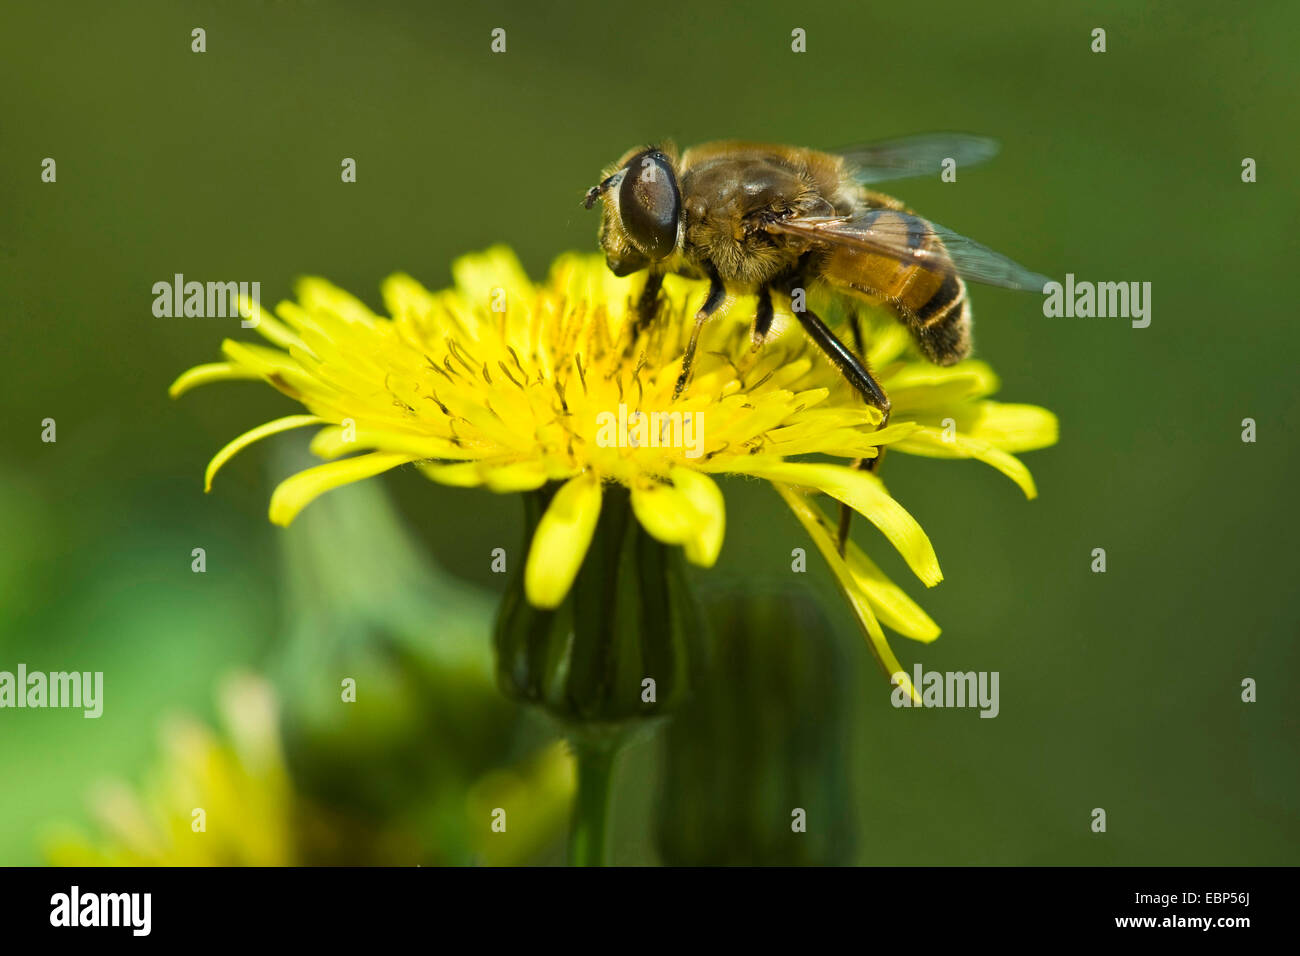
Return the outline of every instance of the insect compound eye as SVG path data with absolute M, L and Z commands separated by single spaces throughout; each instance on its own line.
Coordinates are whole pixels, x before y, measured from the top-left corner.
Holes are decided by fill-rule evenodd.
M 651 260 L 663 259 L 671 253 L 676 244 L 681 202 L 677 181 L 669 158 L 659 150 L 646 150 L 634 156 L 625 169 L 619 188 L 619 214 L 623 228 L 632 244 Z

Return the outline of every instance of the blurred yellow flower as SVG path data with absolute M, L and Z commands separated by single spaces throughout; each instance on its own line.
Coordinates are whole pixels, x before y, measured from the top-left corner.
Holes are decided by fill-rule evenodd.
M 386 827 L 350 826 L 351 821 L 303 796 L 292 782 L 281 751 L 278 698 L 269 682 L 251 675 L 235 675 L 222 682 L 218 699 L 224 732 L 218 734 L 190 718 L 176 718 L 164 729 L 165 754 L 138 792 L 121 782 L 104 783 L 92 797 L 91 808 L 97 825 L 94 837 L 65 824 L 52 829 L 45 841 L 45 854 L 52 864 L 62 866 L 270 866 L 410 862 L 412 838 L 404 821 L 388 821 Z M 448 825 L 466 834 L 474 860 L 495 866 L 527 863 L 554 842 L 568 812 L 576 786 L 573 757 L 564 741 L 553 742 L 513 764 L 488 771 L 467 785 Z M 509 835 L 492 830 L 492 813 L 499 808 L 511 812 Z M 442 865 L 467 862 L 437 846 L 430 862 Z M 337 843 L 339 833 L 350 833 L 367 844 Z
M 190 718 L 176 718 L 163 731 L 165 757 L 138 796 L 123 782 L 104 783 L 91 801 L 100 831 L 98 838 L 88 838 L 68 829 L 47 841 L 47 857 L 56 865 L 153 866 L 277 866 L 295 863 L 291 787 L 280 748 L 276 699 L 269 685 L 257 678 L 241 675 L 224 681 L 218 696 L 225 732 L 224 738 Z
M 412 462 L 434 481 L 510 493 L 561 483 L 533 536 L 524 573 L 525 593 L 534 606 L 550 608 L 561 604 L 585 558 L 600 513 L 603 482 L 628 487 L 633 511 L 648 533 L 666 544 L 681 545 L 691 562 L 710 567 L 719 555 L 725 528 L 724 498 L 713 476 L 730 474 L 766 479 L 783 495 L 830 563 L 887 675 L 901 670 L 878 621 L 924 642 L 938 635 L 936 624 L 854 546 L 841 559 L 820 509 L 805 500 L 804 489 L 826 493 L 875 523 L 927 587 L 942 579 L 928 536 L 875 475 L 833 462 L 794 460 L 812 454 L 844 460 L 876 457 L 884 446 L 924 456 L 980 459 L 1005 472 L 1032 498 L 1033 480 L 1013 453 L 1055 442 L 1057 421 L 1046 409 L 988 401 L 998 382 L 988 366 L 974 360 L 941 369 L 910 354 L 906 329 L 877 317 L 869 326 L 869 361 L 894 402 L 890 426 L 877 430 L 879 412 L 864 405 L 788 316 L 779 315 L 768 343 L 755 350 L 745 321 L 719 320 L 705 327 L 691 382 L 678 399 L 674 395 L 692 315 L 706 295 L 707 283 L 671 276 L 664 282 L 665 314 L 629 342 L 629 315 L 643 279 L 614 277 L 598 255 L 567 254 L 557 259 L 546 282 L 532 283 L 510 250 L 499 247 L 455 261 L 453 288 L 431 293 L 407 275 L 394 275 L 381 286 L 387 318 L 320 278 L 300 281 L 296 301 L 279 304 L 276 317 L 242 307 L 272 347 L 224 341 L 224 361 L 187 370 L 170 388 L 174 397 L 201 383 L 260 378 L 304 405 L 308 412 L 273 420 L 240 436 L 218 452 L 207 469 L 206 482 L 235 454 L 257 440 L 289 429 L 320 425 L 312 449 L 329 462 L 289 477 L 272 493 L 270 519 L 285 526 L 312 500 L 329 490 Z M 732 315 L 753 314 L 742 302 Z

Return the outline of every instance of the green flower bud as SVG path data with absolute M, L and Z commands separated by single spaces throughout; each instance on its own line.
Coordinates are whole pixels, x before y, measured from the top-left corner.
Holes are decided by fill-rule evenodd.
M 633 515 L 627 490 L 614 484 L 605 489 L 601 512 L 587 556 L 570 592 L 557 609 L 534 608 L 526 601 L 522 573 L 515 574 L 501 603 L 495 635 L 498 681 L 506 696 L 538 706 L 566 724 L 594 731 L 599 724 L 615 725 L 666 715 L 686 692 L 688 655 L 703 626 L 687 585 L 680 548 L 665 545 L 648 535 Z M 551 486 L 525 496 L 526 541 L 530 539 L 556 488 Z
M 732 595 L 708 603 L 714 636 L 711 658 L 697 672 L 695 693 L 674 719 L 666 734 L 663 794 L 658 807 L 657 842 L 662 860 L 669 865 L 786 865 L 849 863 L 855 840 L 848 770 L 846 705 L 848 666 L 820 609 L 807 594 Z

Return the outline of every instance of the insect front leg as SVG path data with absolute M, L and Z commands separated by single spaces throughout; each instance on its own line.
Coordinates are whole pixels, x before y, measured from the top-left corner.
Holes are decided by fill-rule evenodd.
M 758 301 L 752 333 L 753 349 L 757 350 L 765 341 L 770 331 L 774 318 L 774 308 L 771 297 L 773 293 L 770 288 L 759 289 Z
M 683 360 L 682 370 L 677 381 L 673 397 L 674 401 L 680 396 L 689 380 L 692 366 L 699 339 L 704 323 L 717 312 L 726 310 L 733 300 L 716 271 L 710 271 L 710 287 L 704 304 L 696 314 L 694 324 Z
M 633 309 L 633 317 L 629 340 L 624 355 L 630 355 L 634 349 L 637 342 L 656 317 L 659 303 L 659 295 L 664 279 L 664 273 L 652 270 L 648 272 L 646 281 Z

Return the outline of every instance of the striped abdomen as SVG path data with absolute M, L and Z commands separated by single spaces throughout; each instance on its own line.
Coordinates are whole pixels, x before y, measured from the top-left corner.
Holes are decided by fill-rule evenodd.
M 925 356 L 938 365 L 951 365 L 969 356 L 971 349 L 971 314 L 965 284 L 948 257 L 940 238 L 917 217 L 898 215 L 894 209 L 882 207 L 870 209 L 862 215 L 863 224 L 875 224 L 884 232 L 896 231 L 906 249 L 924 249 L 931 253 L 932 261 L 924 266 L 879 253 L 837 244 L 829 250 L 822 266 L 822 276 L 832 286 L 891 309 L 911 331 Z

